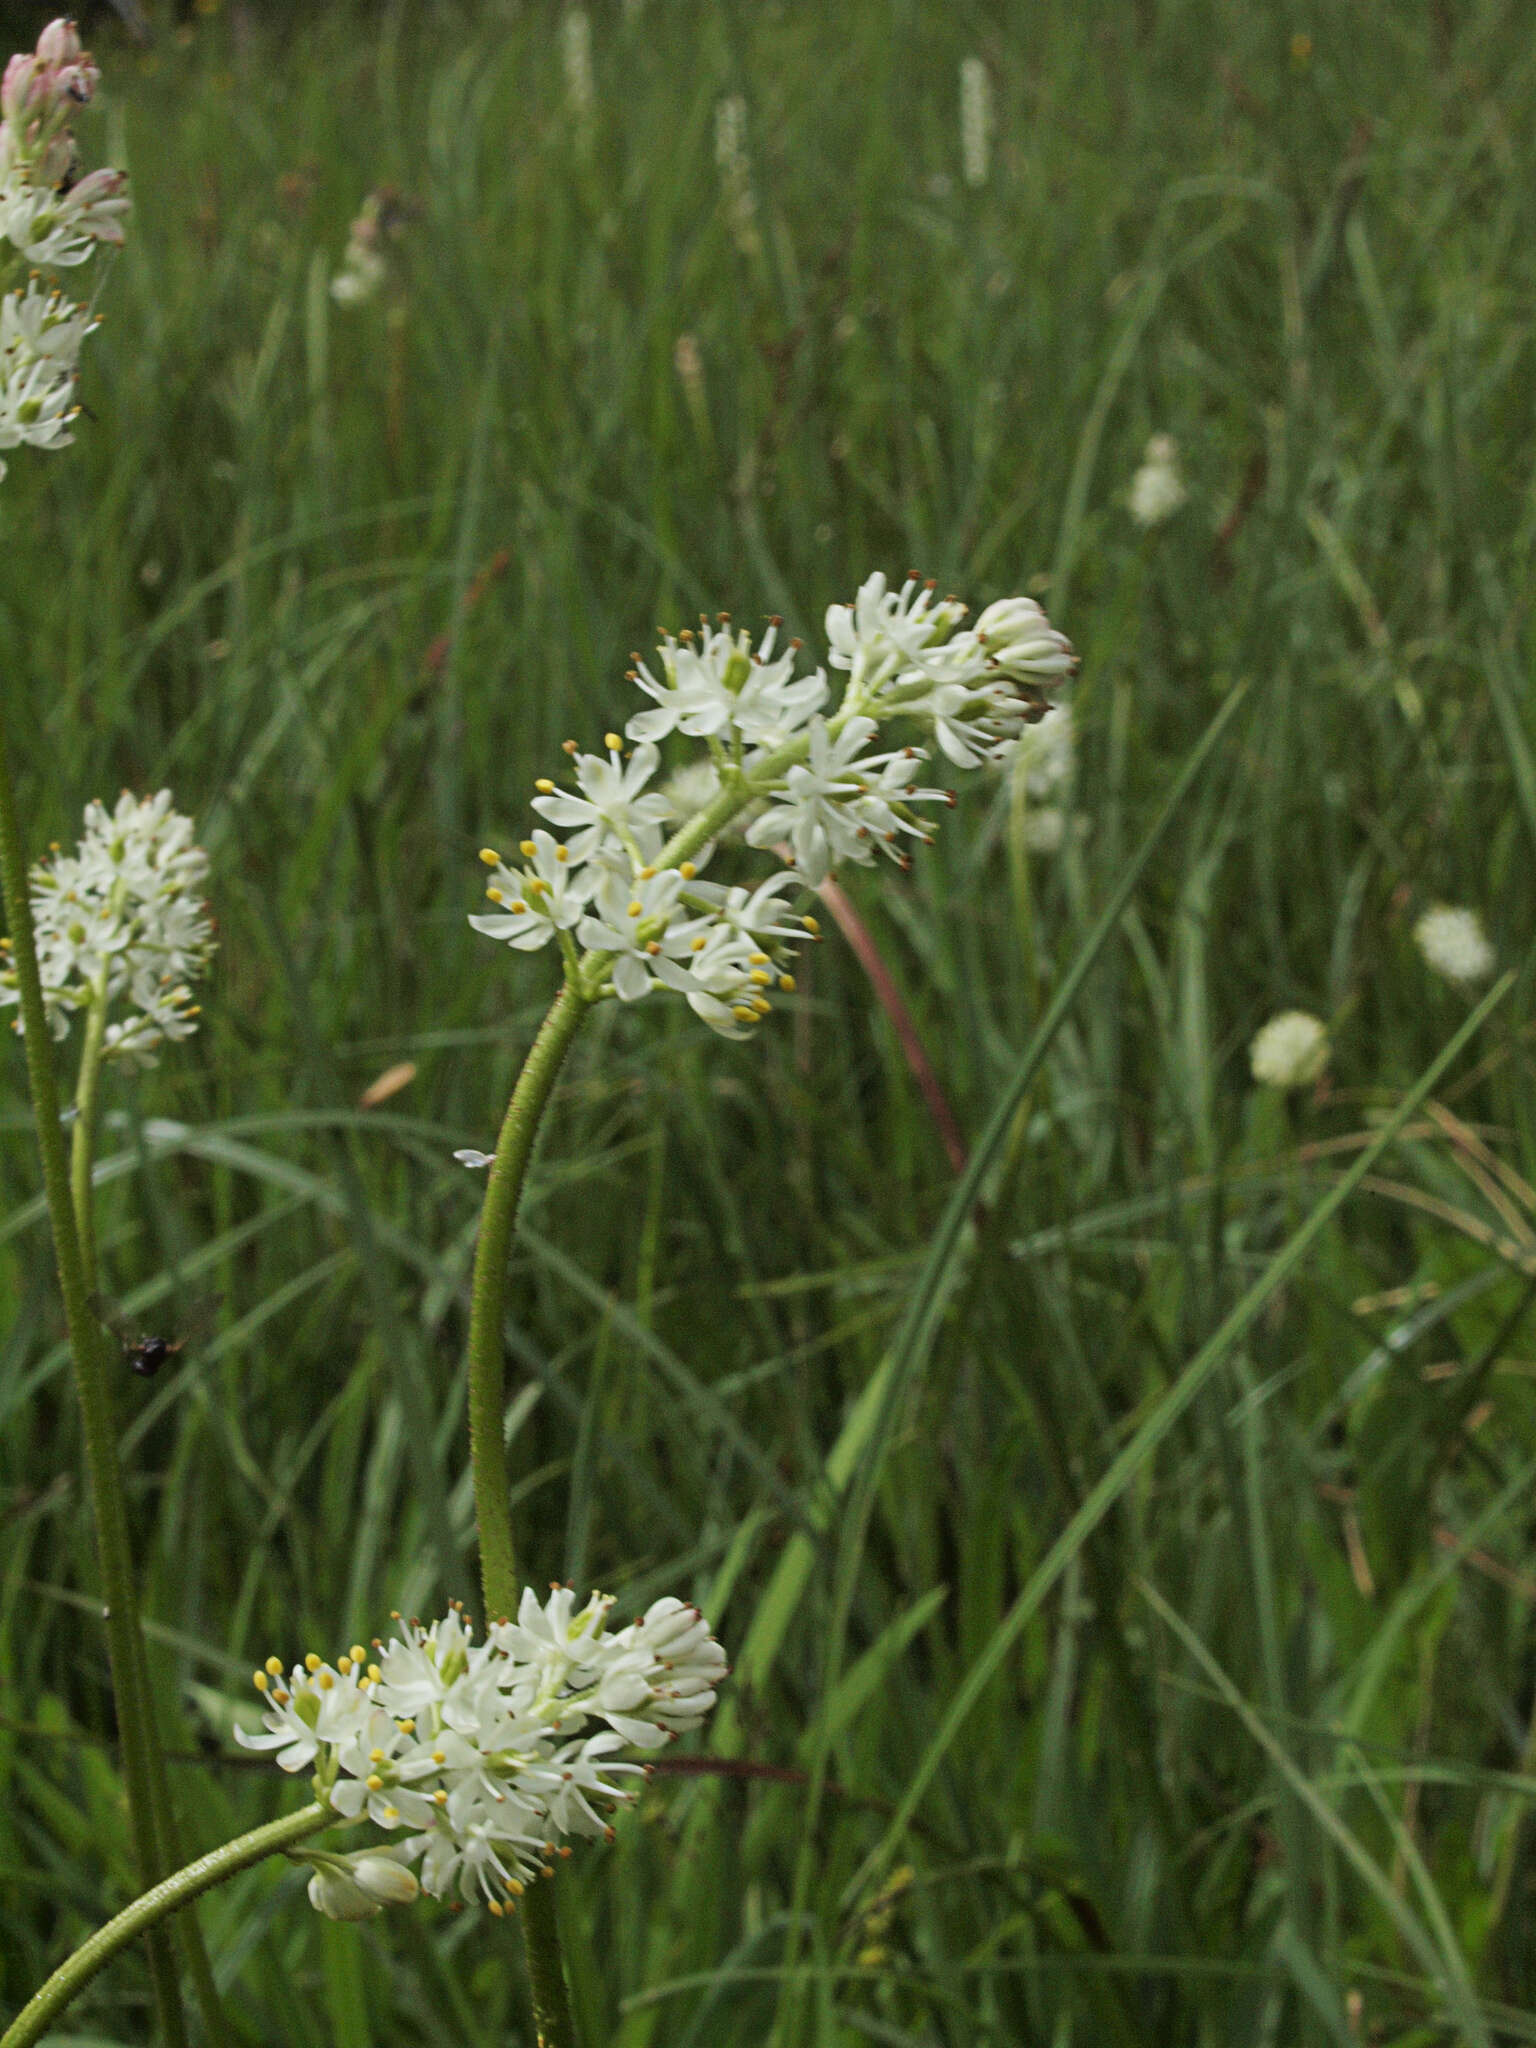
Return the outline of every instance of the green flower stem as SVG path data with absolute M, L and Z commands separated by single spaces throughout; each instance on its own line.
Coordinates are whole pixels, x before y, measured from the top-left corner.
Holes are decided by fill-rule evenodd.
M 129 1551 L 127 1519 L 101 1329 L 89 1306 L 90 1285 L 77 1227 L 62 1132 L 51 1040 L 38 965 L 27 868 L 3 727 L 0 723 L 0 879 L 17 983 L 27 1071 L 47 1204 L 82 1417 L 87 1470 L 95 1517 L 108 1649 L 135 1857 L 142 1883 L 149 1885 L 162 1875 L 151 1791 L 152 1732 L 138 1683 L 138 1622 Z M 166 2048 L 178 2048 L 186 2040 L 173 1956 L 164 1935 L 151 1931 L 147 1944 L 158 2017 Z
M 94 1157 L 109 1005 L 104 971 L 99 979 L 87 1017 L 75 1098 L 76 1116 L 71 1136 L 70 1180 L 73 1209 L 87 1284 L 93 1291 L 97 1285 L 93 1190 Z M 135 1607 L 133 1682 L 138 1702 L 137 1720 L 147 1734 L 147 1789 L 156 1842 L 155 1867 L 140 1877 L 144 1884 L 179 1865 L 183 1854 L 154 1718 L 153 1697 L 144 1633 Z M 194 1914 L 177 1923 L 184 1957 L 209 2040 L 217 2045 L 228 2041 L 228 2031 L 206 1949 Z
M 111 1959 L 136 1939 L 160 1932 L 160 1923 L 201 1894 L 255 1863 L 337 1822 L 336 1814 L 314 1802 L 299 1811 L 258 1828 L 193 1861 L 147 1891 L 93 1935 L 45 1982 L 0 2038 L 0 2048 L 33 2048 L 61 2013 Z
M 96 986 L 88 1013 L 74 1102 L 76 1116 L 71 1138 L 70 1183 L 75 1221 L 80 1243 L 82 1264 L 88 1289 L 97 1288 L 92 1180 L 96 1130 L 108 1008 L 105 972 Z

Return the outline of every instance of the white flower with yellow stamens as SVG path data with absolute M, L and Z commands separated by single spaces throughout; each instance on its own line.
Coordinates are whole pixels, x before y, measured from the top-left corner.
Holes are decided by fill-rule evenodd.
M 472 916 L 468 921 L 475 930 L 520 950 L 536 949 L 579 922 L 597 878 L 572 860 L 569 849 L 540 827 L 519 848 L 528 866 L 515 870 L 508 867 L 494 849 L 483 849 L 480 858 L 492 870 L 486 897 L 498 906 L 495 912 Z
M 625 765 L 619 736 L 607 735 L 608 757 L 578 753 L 574 765 L 580 795 L 559 789 L 552 781 L 540 781 L 532 807 L 561 829 L 576 829 L 568 845 L 570 861 L 579 864 L 591 858 L 606 844 L 637 845 L 645 828 L 659 825 L 671 815 L 671 804 L 661 792 L 646 790 L 660 762 L 656 745 L 642 742 Z
M 708 919 L 675 920 L 685 879 L 678 869 L 627 877 L 612 872 L 604 875 L 597 886 L 591 913 L 583 916 L 576 929 L 581 945 L 612 957 L 609 973 L 615 994 L 626 1003 L 640 999 L 657 983 L 656 962 L 661 957 L 686 953 L 692 940 L 705 928 Z

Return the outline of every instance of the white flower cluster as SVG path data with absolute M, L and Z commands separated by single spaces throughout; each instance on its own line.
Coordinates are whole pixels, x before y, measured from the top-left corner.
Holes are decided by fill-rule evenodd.
M 1475 910 L 1438 904 L 1425 911 L 1414 924 L 1413 936 L 1426 963 L 1443 977 L 1463 987 L 1485 979 L 1493 972 L 1497 957 Z
M 207 873 L 207 855 L 192 842 L 193 821 L 173 809 L 169 790 L 141 801 L 125 790 L 112 811 L 94 801 L 85 808 L 85 830 L 74 855 L 55 851 L 31 870 L 31 899 L 43 992 L 53 1034 L 64 1037 L 71 1013 L 126 998 L 130 1014 L 106 1025 L 105 1052 L 150 1065 L 160 1041 L 183 1039 L 195 1031 L 198 1012 L 189 983 L 204 970 L 214 948 L 213 927 L 199 889 Z M 0 1005 L 18 1002 L 15 972 L 8 957 L 0 972 Z
M 632 1002 L 659 985 L 682 995 L 705 1021 L 728 1037 L 748 1034 L 771 1009 L 767 990 L 793 990 L 791 942 L 819 931 L 814 918 L 792 914 L 781 895 L 800 883 L 818 887 L 839 862 L 871 864 L 880 853 L 906 866 L 905 841 L 932 837 L 913 806 L 954 802 L 949 790 L 918 784 L 922 746 L 879 744 L 887 720 L 931 732 L 943 754 L 957 766 L 1003 765 L 1051 714 L 1047 694 L 1075 665 L 1070 645 L 1029 597 L 991 604 L 966 628 L 966 607 L 913 578 L 896 591 L 877 572 L 851 603 L 827 611 L 828 668 L 846 675 L 835 709 L 827 669 L 801 672 L 798 641 L 779 647 L 780 621 L 773 620 L 756 644 L 726 616 L 661 641 L 654 667 L 635 654 L 629 677 L 651 701 L 597 754 L 580 753 L 571 741 L 576 788 L 539 781 L 532 807 L 566 839 L 539 828 L 520 844 L 521 866 L 485 848 L 492 912 L 471 918 L 474 928 L 521 951 L 559 942 L 569 977 L 589 1001 L 610 994 Z M 749 890 L 699 880 L 718 839 L 734 822 L 750 846 L 779 850 L 790 869 Z M 1052 787 L 1070 761 L 1070 725 L 1042 744 L 1036 773 Z M 661 743 L 674 736 L 703 743 L 705 754 L 683 762 L 660 788 Z
M 108 168 L 78 176 L 75 145 L 68 123 L 74 109 L 90 101 L 100 76 L 71 21 L 59 18 L 43 29 L 35 51 L 11 57 L 0 87 L 0 232 L 26 264 L 68 269 L 84 263 L 99 244 L 122 244 L 128 203 L 125 174 Z M 76 411 L 73 394 L 80 343 L 95 324 L 88 314 L 34 277 L 0 303 L 0 450 L 27 444 L 49 449 L 67 445 Z
M 1321 1077 L 1331 1053 L 1327 1028 L 1317 1017 L 1305 1012 L 1292 1010 L 1277 1014 L 1266 1022 L 1255 1036 L 1250 1047 L 1251 1072 L 1259 1084 L 1285 1090 L 1311 1085 Z
M 285 1772 L 313 1769 L 317 1797 L 345 1821 L 369 1820 L 389 1832 L 410 1831 L 400 1844 L 321 1864 L 309 1894 L 332 1917 L 357 1918 L 415 1889 L 372 1863 L 420 1864 L 420 1887 L 433 1896 L 483 1897 L 498 1915 L 575 1835 L 612 1837 L 607 1812 L 636 1795 L 624 1779 L 644 1776 L 644 1765 L 614 1758 L 623 1747 L 654 1750 L 703 1723 L 729 1667 L 699 1610 L 669 1596 L 658 1600 L 636 1622 L 610 1633 L 611 1596 L 595 1594 L 577 1611 L 571 1590 L 556 1586 L 544 1604 L 527 1588 L 514 1621 L 495 1622 L 481 1643 L 458 1607 L 429 1626 L 404 1622 L 388 1644 L 355 1645 L 331 1665 L 312 1652 L 284 1678 L 280 1660 L 272 1657 L 253 1679 L 266 1704 L 262 1734 L 235 1733 L 244 1747 L 272 1751 Z

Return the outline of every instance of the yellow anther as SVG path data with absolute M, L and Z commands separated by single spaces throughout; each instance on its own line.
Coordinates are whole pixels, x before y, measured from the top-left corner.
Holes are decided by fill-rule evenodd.
M 280 1675 L 283 1667 L 280 1660 L 274 1655 L 267 1659 L 264 1666 L 265 1671 L 270 1675 L 275 1677 Z
M 361 1664 L 366 1654 L 365 1647 L 360 1644 L 354 1644 L 350 1647 L 349 1654 L 354 1664 Z
M 557 862 L 564 863 L 569 861 L 570 856 L 568 847 L 562 845 L 557 846 L 555 855 Z
M 505 1917 L 505 1909 L 501 1903 L 493 1898 L 487 1901 L 487 1909 L 492 1916 L 500 1919 Z
M 260 1691 L 264 1693 L 268 1691 L 270 1683 L 269 1674 L 264 1670 L 257 1670 L 253 1675 L 253 1685 Z
M 285 1689 L 281 1687 L 274 1687 L 272 1696 L 276 1703 L 285 1706 L 290 1702 L 291 1694 Z
M 432 1796 L 435 1804 L 440 1807 L 445 1806 L 448 1802 L 448 1793 L 440 1787 Z
M 696 953 L 705 949 L 708 940 L 703 936 L 697 936 L 690 943 L 691 950 Z
M 386 1821 L 393 1821 L 399 1818 L 398 1810 L 391 1805 L 383 1808 L 383 1814 Z
M 368 1668 L 368 1678 L 375 1683 L 379 1682 L 381 1675 L 380 1667 L 376 1664 L 370 1664 Z M 414 1722 L 401 1724 L 412 1729 L 414 1729 Z
M 538 793 L 547 795 L 554 792 L 556 786 L 553 781 L 547 778 L 539 778 L 535 784 L 535 788 Z
M 821 929 L 818 920 L 813 916 L 808 914 L 803 916 L 801 921 L 805 929 L 814 936 L 818 936 Z
M 384 1780 L 376 1773 L 371 1773 L 365 1781 L 368 1790 L 376 1792 L 382 1789 Z
M 482 863 L 488 866 L 500 865 L 501 857 L 497 849 L 486 847 L 480 850 L 478 857 Z
M 537 853 L 536 843 L 530 838 L 520 842 L 520 851 L 525 858 L 533 859 Z
M 538 896 L 549 893 L 549 884 L 537 876 L 530 876 L 527 881 L 527 890 L 530 895 Z
M 487 900 L 499 904 L 504 901 L 504 893 L 497 885 L 490 885 L 485 892 Z
M 382 1763 L 385 1759 L 385 1751 L 381 1748 L 376 1747 L 369 1751 L 370 1762 L 377 1764 Z
M 527 903 L 520 899 L 516 899 L 508 906 L 511 912 L 516 915 L 527 915 Z
M 432 1759 L 435 1763 L 440 1765 L 446 1761 L 445 1753 L 440 1749 L 435 1749 L 432 1753 Z
M 631 919 L 639 919 L 643 914 L 643 905 L 638 901 L 633 901 L 628 905 L 627 914 Z
M 752 1000 L 752 1007 L 758 1016 L 768 1016 L 771 1012 L 771 1005 L 765 998 L 757 997 Z
M 690 861 L 686 861 L 680 864 L 679 873 L 683 880 L 690 881 L 696 877 L 698 871 L 696 865 Z
M 519 1880 L 510 1877 L 507 1881 L 507 1888 L 514 1897 L 522 1897 L 526 1888 Z
M 794 976 L 790 974 L 782 974 L 778 980 L 778 985 L 781 991 L 788 993 L 794 992 L 796 988 L 796 982 Z
M 744 1003 L 732 1006 L 732 1015 L 739 1021 L 745 1023 L 752 1023 L 756 1021 L 756 1011 Z
M 341 1655 L 337 1661 L 337 1669 L 340 1675 L 345 1676 L 349 1673 L 352 1667 L 352 1661 L 347 1655 Z
M 334 1673 L 322 1670 L 318 1675 L 317 1684 L 321 1690 L 326 1691 L 333 1689 L 335 1681 Z
M 759 987 L 766 987 L 771 985 L 773 977 L 761 969 L 755 969 L 747 976 L 750 983 Z
M 312 1674 L 320 1668 L 323 1660 L 315 1652 L 309 1652 L 304 1659 L 304 1668 Z
M 656 870 L 653 866 L 647 865 L 642 867 L 638 871 L 638 879 L 647 880 L 654 878 Z
M 615 753 L 622 750 L 622 741 L 619 735 L 610 731 L 604 735 L 604 746 Z
M 769 955 L 761 951 L 755 951 L 749 957 L 751 964 L 758 966 L 767 965 L 770 959 Z

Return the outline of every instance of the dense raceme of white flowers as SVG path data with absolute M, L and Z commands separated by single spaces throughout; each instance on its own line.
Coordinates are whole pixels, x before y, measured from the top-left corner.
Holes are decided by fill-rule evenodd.
M 34 273 L 0 302 L 0 451 L 28 444 L 49 450 L 69 444 L 78 410 L 73 395 L 81 342 L 96 323 L 88 313 L 37 277 L 34 268 L 65 269 L 82 265 L 101 244 L 122 244 L 128 203 L 125 174 L 106 168 L 81 176 L 69 117 L 92 97 L 100 75 L 71 22 L 59 18 L 43 30 L 35 51 L 11 57 L 0 87 L 0 235 L 14 250 L 8 283 L 24 270 Z
M 125 791 L 110 813 L 99 801 L 86 806 L 84 833 L 73 855 L 56 851 L 32 869 L 31 898 L 44 1000 L 55 1037 L 66 1035 L 71 1014 L 99 1005 L 126 1005 L 128 1014 L 107 1020 L 105 1053 L 150 1064 L 161 1041 L 184 1039 L 195 1030 L 198 1013 L 190 984 L 205 968 L 214 948 L 213 927 L 200 892 L 208 857 L 192 840 L 192 820 L 174 810 L 168 790 L 142 801 Z M 0 1005 L 18 1003 L 15 974 L 7 953 L 0 974 Z
M 428 1626 L 399 1622 L 390 1641 L 354 1646 L 331 1664 L 312 1653 L 286 1675 L 275 1656 L 254 1676 L 265 1705 L 262 1733 L 235 1732 L 244 1747 L 271 1751 L 285 1772 L 313 1771 L 316 1797 L 345 1821 L 367 1821 L 404 1839 L 343 1858 L 316 1856 L 310 1899 L 334 1918 L 358 1918 L 416 1890 L 406 1865 L 420 1864 L 419 1887 L 431 1895 L 483 1899 L 499 1914 L 575 1835 L 612 1837 L 608 1813 L 633 1797 L 645 1766 L 613 1754 L 622 1749 L 654 1750 L 701 1725 L 727 1672 L 725 1656 L 698 1610 L 672 1597 L 657 1600 L 632 1624 L 610 1632 L 611 1597 L 595 1593 L 578 1611 L 571 1590 L 556 1585 L 544 1603 L 526 1589 L 515 1620 L 494 1622 L 481 1642 L 458 1607 Z
M 778 620 L 757 641 L 722 616 L 660 643 L 654 664 L 635 654 L 629 678 L 650 701 L 596 755 L 569 743 L 575 788 L 539 781 L 532 808 L 564 838 L 539 827 L 520 843 L 518 863 L 485 848 L 492 911 L 469 920 L 478 930 L 521 951 L 558 943 L 569 979 L 586 999 L 639 1000 L 658 987 L 682 996 L 700 1017 L 725 1036 L 746 1036 L 770 1012 L 770 992 L 793 990 L 793 944 L 818 927 L 782 900 L 798 884 L 818 886 L 840 862 L 871 864 L 880 853 L 905 866 L 907 843 L 929 841 L 933 827 L 917 808 L 955 801 L 948 789 L 919 782 L 927 737 L 954 767 L 1002 766 L 1030 744 L 1030 787 L 1053 788 L 1070 769 L 1071 724 L 1047 697 L 1074 668 L 1072 648 L 1031 598 L 1015 596 L 990 605 L 967 627 L 967 607 L 913 576 L 896 591 L 876 572 L 849 603 L 827 611 L 827 666 L 803 671 L 799 643 L 781 644 Z M 782 853 L 789 868 L 757 887 L 722 888 L 699 879 L 721 835 L 734 824 L 750 846 Z M 693 741 L 697 751 L 660 781 L 662 742 Z

